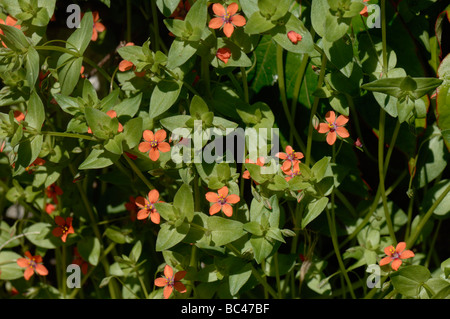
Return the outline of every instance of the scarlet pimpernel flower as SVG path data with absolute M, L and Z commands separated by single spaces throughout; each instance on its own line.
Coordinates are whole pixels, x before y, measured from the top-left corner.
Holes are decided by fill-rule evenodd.
M 55 204 L 58 204 L 58 200 L 57 196 L 59 196 L 63 194 L 63 190 L 57 185 L 53 183 L 46 188 L 46 193 L 47 197 L 52 199 Z
M 40 255 L 32 256 L 30 252 L 26 250 L 25 255 L 26 258 L 19 258 L 17 259 L 17 263 L 19 267 L 26 268 L 24 272 L 24 277 L 27 281 L 28 280 L 34 275 L 34 272 L 42 276 L 44 276 L 48 275 L 48 271 L 46 267 L 42 264 L 42 258 Z
M 219 48 L 216 53 L 216 57 L 226 64 L 231 57 L 231 51 L 229 48 L 223 47 L 225 48 Z
M 93 27 L 93 31 L 91 39 L 93 41 L 97 41 L 99 32 L 103 32 L 107 29 L 106 28 L 101 22 L 99 22 L 100 19 L 99 14 L 97 11 L 93 11 L 95 12 L 92 12 L 94 23 Z
M 348 138 L 350 135 L 346 128 L 342 127 L 348 122 L 349 118 L 347 116 L 341 115 L 336 118 L 335 111 L 330 111 L 326 113 L 325 119 L 327 123 L 320 123 L 318 129 L 318 133 L 327 133 L 326 140 L 329 145 L 333 145 L 337 139 L 337 135 L 343 138 Z
M 289 180 L 290 180 L 296 176 L 300 175 L 301 174 L 299 166 L 299 162 L 295 162 L 292 166 L 292 168 L 288 170 L 284 170 L 283 172 L 287 175 L 285 178 L 285 180 L 289 182 Z
M 283 163 L 281 169 L 284 171 L 288 170 L 292 167 L 291 166 L 300 161 L 304 157 L 303 153 L 299 152 L 295 152 L 295 151 L 289 144 L 285 149 L 285 153 L 281 152 L 277 153 L 275 156 L 283 160 Z
M 164 287 L 163 295 L 165 299 L 168 299 L 172 293 L 174 288 L 181 293 L 185 293 L 186 289 L 185 285 L 181 281 L 185 276 L 187 271 L 178 271 L 174 276 L 172 266 L 166 265 L 164 269 L 164 276 L 157 278 L 154 282 L 155 286 L 160 287 Z
M 55 222 L 57 225 L 57 227 L 53 229 L 52 234 L 56 237 L 61 237 L 62 242 L 66 242 L 68 234 L 74 233 L 74 229 L 72 225 L 73 218 L 68 216 L 65 220 L 64 218 L 60 216 L 56 216 L 55 218 Z
M 294 44 L 296 44 L 302 40 L 302 35 L 294 31 L 289 31 L 287 34 L 288 39 Z
M 366 4 L 365 5 L 364 10 L 363 8 L 360 12 L 360 16 L 361 15 L 365 17 L 368 17 L 368 8 Z M 369 1 L 370 0 L 363 0 L 365 3 Z
M 155 203 L 159 202 L 159 193 L 156 189 L 152 189 L 154 190 L 149 191 L 147 198 L 141 196 L 137 197 L 135 203 L 140 209 L 137 215 L 137 219 L 142 220 L 148 218 L 149 214 L 152 222 L 156 224 L 160 224 L 160 215 L 157 211 L 155 207 Z
M 21 25 L 17 25 L 17 20 L 12 17 L 8 15 L 6 19 L 7 20 L 0 19 L 0 24 L 9 25 L 7 26 L 12 26 L 20 30 L 21 29 Z M 3 47 L 7 47 L 5 43 L 2 41 L 0 41 Z M 3 29 L 2 31 L 0 28 L 0 34 L 3 35 L 4 35 Z
M 392 262 L 391 267 L 392 269 L 396 271 L 401 266 L 402 262 L 402 260 L 414 257 L 416 255 L 410 250 L 405 250 L 406 246 L 406 242 L 399 242 L 395 248 L 392 245 L 385 248 L 384 251 L 387 256 L 380 260 L 379 265 L 382 266 L 386 265 Z
M 169 143 L 163 141 L 166 139 L 167 134 L 165 130 L 158 130 L 155 134 L 149 130 L 145 130 L 143 133 L 143 137 L 145 141 L 140 143 L 138 149 L 144 153 L 149 152 L 149 158 L 153 161 L 157 161 L 159 158 L 161 152 L 165 153 L 170 151 L 170 147 Z
M 233 207 L 229 204 L 235 204 L 240 201 L 240 197 L 236 194 L 232 194 L 228 195 L 229 191 L 227 185 L 218 190 L 218 193 L 210 192 L 206 193 L 205 198 L 211 203 L 213 203 L 209 210 L 210 215 L 213 215 L 217 213 L 222 210 L 226 216 L 231 217 L 233 213 Z
M 218 29 L 223 27 L 223 32 L 228 38 L 232 35 L 234 31 L 234 27 L 241 27 L 246 24 L 246 20 L 243 16 L 236 14 L 239 8 L 237 3 L 233 3 L 226 7 L 219 3 L 215 3 L 212 7 L 214 13 L 215 13 L 216 17 L 211 19 L 209 23 L 209 27 L 213 29 Z

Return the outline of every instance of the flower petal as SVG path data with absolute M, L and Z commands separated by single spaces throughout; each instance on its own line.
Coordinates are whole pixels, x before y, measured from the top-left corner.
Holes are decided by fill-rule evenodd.
M 347 116 L 341 115 L 336 119 L 335 124 L 338 126 L 342 126 L 346 124 L 349 120 L 349 117 Z
M 97 22 L 94 24 L 94 28 L 99 32 L 102 32 L 106 30 L 106 28 L 101 22 Z
M 205 194 L 206 200 L 208 200 L 208 202 L 213 203 L 219 202 L 218 201 L 218 197 L 219 197 L 217 193 L 211 192 L 209 192 Z
M 137 215 L 137 219 L 139 220 L 143 220 L 147 218 L 148 218 L 148 217 L 150 213 L 147 209 L 143 209 L 139 211 Z
M 152 131 L 150 130 L 145 130 L 143 133 L 143 137 L 145 141 L 150 142 L 154 140 L 154 135 Z
M 152 147 L 150 143 L 148 142 L 141 142 L 138 147 L 139 151 L 143 153 L 145 153 L 149 151 L 149 150 L 153 148 Z
M 239 202 L 240 201 L 240 197 L 238 195 L 234 194 L 230 194 L 230 195 L 226 197 L 226 202 L 231 204 L 235 204 Z
M 276 154 L 275 157 L 277 157 L 281 159 L 285 159 L 287 158 L 287 154 L 282 152 L 280 152 Z
M 176 282 L 174 283 L 174 287 L 178 292 L 182 293 L 185 293 L 187 290 L 184 284 L 180 282 Z
M 61 237 L 63 235 L 63 231 L 61 227 L 57 227 L 52 230 L 52 234 L 56 237 Z
M 234 27 L 233 24 L 229 23 L 225 23 L 223 30 L 224 34 L 229 38 L 231 37 L 234 31 Z
M 222 18 L 212 18 L 209 22 L 208 27 L 214 29 L 219 29 L 223 24 L 224 23 Z
M 157 212 L 152 212 L 151 214 L 150 212 L 150 217 L 151 221 L 155 224 L 160 224 L 160 214 Z
M 246 24 L 246 20 L 243 16 L 239 15 L 235 15 L 230 19 L 231 21 L 231 23 L 238 27 L 242 27 L 243 26 Z
M 154 138 L 155 138 L 157 142 L 161 142 L 166 138 L 167 134 L 165 130 L 159 130 L 155 133 Z
M 159 190 L 154 189 L 150 191 L 149 190 L 148 197 L 148 201 L 151 203 L 156 203 L 159 199 L 159 195 L 160 195 L 158 191 Z
M 401 259 L 396 259 L 392 262 L 391 266 L 393 270 L 397 271 L 399 267 L 400 267 L 402 263 Z
M 402 259 L 406 259 L 411 258 L 415 256 L 414 252 L 410 250 L 405 250 L 400 254 L 400 258 Z
M 389 246 L 385 248 L 384 249 L 385 254 L 388 256 L 392 256 L 394 249 L 395 248 L 391 245 L 392 246 Z
M 168 285 L 164 288 L 163 294 L 165 299 L 168 299 L 172 293 L 173 289 L 173 287 Z
M 158 145 L 158 150 L 161 152 L 166 153 L 164 152 L 169 152 L 171 148 L 169 143 L 165 142 L 160 142 Z
M 172 278 L 173 276 L 173 270 L 171 266 L 166 264 L 165 268 L 164 269 L 164 276 L 167 278 Z
M 392 260 L 393 258 L 389 256 L 387 256 L 380 260 L 379 265 L 382 266 L 389 264 Z
M 225 9 L 223 5 L 219 3 L 215 3 L 214 5 L 213 3 L 212 9 L 215 15 L 220 16 L 224 16 L 226 12 Z
M 399 242 L 396 247 L 395 251 L 398 253 L 401 253 L 404 249 L 405 251 L 406 245 L 406 243 L 404 242 Z
M 134 65 L 133 63 L 127 60 L 122 60 L 119 64 L 119 71 L 124 72 L 130 70 Z
M 330 131 L 327 135 L 326 140 L 329 145 L 333 145 L 335 143 L 337 136 L 336 137 L 336 132 L 332 132 Z
M 227 197 L 229 191 L 227 186 L 224 186 L 218 190 L 218 194 L 222 196 L 223 198 Z
M 168 284 L 168 280 L 165 278 L 160 277 L 160 278 L 155 279 L 154 281 L 154 285 L 159 287 L 163 287 L 167 285 Z
M 320 133 L 326 133 L 330 131 L 330 128 L 328 124 L 324 123 L 320 123 L 317 131 Z
M 29 266 L 29 259 L 23 258 L 18 258 L 16 262 L 17 262 L 18 266 L 24 268 Z
M 180 271 L 176 273 L 174 277 L 174 281 L 179 281 L 184 278 L 187 272 L 185 271 Z
M 32 267 L 28 267 L 24 272 L 24 277 L 27 281 L 28 280 L 34 275 L 34 271 Z
M 212 205 L 209 210 L 210 215 L 213 215 L 217 213 L 221 210 L 222 207 L 223 206 L 218 203 L 216 203 Z
M 37 264 L 35 269 L 36 271 L 39 275 L 44 276 L 48 275 L 48 271 L 46 267 L 45 266 L 41 264 Z
M 232 206 L 228 204 L 224 204 L 222 207 L 222 210 L 226 216 L 231 217 L 233 213 L 233 209 Z
M 342 138 L 348 138 L 350 135 L 347 129 L 343 127 L 337 127 L 336 129 L 336 133 Z
M 153 161 L 157 161 L 159 158 L 160 154 L 158 150 L 154 148 L 151 148 L 149 152 L 149 158 Z
M 65 219 L 64 218 L 60 216 L 56 216 L 54 221 L 55 221 L 56 224 L 60 226 L 64 226 L 66 223 Z
M 141 208 L 145 207 L 148 203 L 148 200 L 141 196 L 138 196 L 135 201 L 136 206 L 140 207 Z
M 325 116 L 325 118 L 328 123 L 332 123 L 334 124 L 336 116 L 335 118 L 335 112 L 333 111 L 328 111 Z

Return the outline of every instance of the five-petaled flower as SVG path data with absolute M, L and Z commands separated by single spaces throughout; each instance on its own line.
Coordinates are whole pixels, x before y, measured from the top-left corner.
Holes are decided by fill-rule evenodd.
M 318 133 L 327 133 L 326 140 L 329 145 L 333 145 L 335 142 L 338 134 L 342 138 L 348 138 L 350 135 L 346 128 L 342 127 L 348 122 L 349 118 L 347 116 L 341 115 L 336 118 L 335 111 L 330 111 L 326 113 L 325 119 L 327 123 L 320 123 L 318 129 Z
M 229 48 L 223 47 L 224 48 L 219 48 L 216 53 L 216 57 L 226 64 L 231 57 L 231 51 Z
M 17 20 L 12 17 L 8 15 L 6 19 L 7 20 L 0 19 L 0 24 L 9 25 L 7 26 L 12 26 L 20 30 L 21 29 L 21 25 L 17 25 Z M 5 43 L 2 41 L 0 41 L 3 47 L 7 47 Z M 3 29 L 2 31 L 0 28 L 0 34 L 3 35 L 4 35 Z
M 294 44 L 298 44 L 297 43 L 302 40 L 302 35 L 294 31 L 289 31 L 287 34 L 288 39 Z
M 33 276 L 35 271 L 38 275 L 44 276 L 48 275 L 48 271 L 46 267 L 42 264 L 42 257 L 38 255 L 34 256 L 32 256 L 30 252 L 26 250 L 25 254 L 26 258 L 18 258 L 17 261 L 18 266 L 23 267 L 21 268 L 26 268 L 24 272 L 24 277 L 27 281 L 28 280 Z
M 185 293 L 186 289 L 185 285 L 181 281 L 185 276 L 187 271 L 178 271 L 174 276 L 172 266 L 166 265 L 164 269 L 164 276 L 159 278 L 155 279 L 154 284 L 158 287 L 164 287 L 163 295 L 165 299 L 168 299 L 172 293 L 174 288 L 181 293 Z
M 138 149 L 144 153 L 149 152 L 149 158 L 153 161 L 157 161 L 160 155 L 159 151 L 164 153 L 170 151 L 170 147 L 169 143 L 163 141 L 166 139 L 167 134 L 165 130 L 158 130 L 155 134 L 149 130 L 145 130 L 143 133 L 143 137 L 145 141 L 140 143 Z
M 152 189 L 154 190 L 149 191 L 147 198 L 140 196 L 137 197 L 135 203 L 140 209 L 137 215 L 137 219 L 140 220 L 146 219 L 150 214 L 150 218 L 153 223 L 158 224 L 160 223 L 160 215 L 157 211 L 155 207 L 155 203 L 159 202 L 159 193 L 156 189 Z
M 284 160 L 281 168 L 284 172 L 290 169 L 292 165 L 299 162 L 304 157 L 303 153 L 299 152 L 295 152 L 293 148 L 289 145 L 285 147 L 285 152 L 287 153 L 280 152 L 275 155 L 277 157 L 283 160 Z
M 416 255 L 410 250 L 405 250 L 406 246 L 406 242 L 399 242 L 395 249 L 392 245 L 385 248 L 384 251 L 387 256 L 380 260 L 379 265 L 382 266 L 386 265 L 392 262 L 391 266 L 394 271 L 398 270 L 402 263 L 402 260 L 414 257 Z
M 57 196 L 59 196 L 63 194 L 63 192 L 61 188 L 57 185 L 53 183 L 46 188 L 46 193 L 47 197 L 52 199 L 55 204 L 58 204 L 58 200 Z
M 74 229 L 72 225 L 73 218 L 68 216 L 65 220 L 64 218 L 60 216 L 56 216 L 55 218 L 55 222 L 57 225 L 57 227 L 53 229 L 52 234 L 56 237 L 61 237 L 62 242 L 66 242 L 67 236 L 72 233 L 74 233 Z
M 209 23 L 209 27 L 213 29 L 218 29 L 223 27 L 223 31 L 225 35 L 229 38 L 233 34 L 235 26 L 240 27 L 244 26 L 246 24 L 246 20 L 243 16 L 236 14 L 239 8 L 237 3 L 233 3 L 226 7 L 219 3 L 215 3 L 212 7 L 213 11 L 217 17 L 211 19 Z
M 105 31 L 106 27 L 100 22 L 99 21 L 100 19 L 98 11 L 93 11 L 95 12 L 92 12 L 94 24 L 93 25 L 93 31 L 91 39 L 92 41 L 96 41 L 98 38 L 98 32 L 102 32 Z
M 232 194 L 228 195 L 229 190 L 227 186 L 224 186 L 218 190 L 218 193 L 210 192 L 206 193 L 205 198 L 211 203 L 213 203 L 209 210 L 210 215 L 213 215 L 217 213 L 222 210 L 226 216 L 231 217 L 233 213 L 233 207 L 229 204 L 235 204 L 240 201 L 240 197 L 236 194 Z

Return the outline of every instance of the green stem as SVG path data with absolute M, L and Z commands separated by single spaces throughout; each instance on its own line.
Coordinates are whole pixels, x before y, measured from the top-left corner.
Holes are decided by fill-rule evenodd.
M 248 84 L 246 71 L 244 67 L 241 67 L 241 73 L 243 85 L 244 97 L 245 102 L 248 103 L 249 103 L 249 89 Z
M 149 299 L 149 296 L 145 285 L 139 273 L 139 271 L 140 270 L 136 269 L 136 274 L 142 288 L 144 296 L 145 296 L 145 299 Z
M 285 89 L 284 71 L 283 58 L 283 48 L 279 45 L 277 45 L 277 69 L 278 81 L 283 110 L 287 119 L 289 124 L 290 130 L 293 133 L 297 143 L 302 151 L 305 152 L 305 146 L 297 130 L 294 122 L 288 107 Z
M 99 141 L 98 139 L 92 136 L 78 134 L 74 133 L 59 132 L 45 131 L 41 131 L 40 134 L 59 137 L 64 137 L 82 139 L 94 141 Z
M 158 18 L 157 13 L 158 15 L 158 10 L 156 6 L 156 0 L 151 0 L 151 7 L 154 33 L 155 33 L 155 51 L 157 51 L 160 49 L 159 30 L 159 25 Z
M 428 210 L 422 218 L 421 218 L 419 223 L 415 229 L 415 230 L 411 235 L 406 242 L 407 244 L 407 248 L 408 248 L 412 247 L 417 239 L 428 220 L 432 215 L 437 206 L 439 205 L 450 191 L 450 184 L 440 195 L 433 204 Z
M 132 169 L 138 176 L 146 185 L 150 190 L 155 189 L 155 188 L 150 182 L 143 174 L 135 164 L 129 157 L 125 155 L 124 157 Z
M 313 123 L 312 125 L 314 115 L 317 111 L 320 99 L 319 97 L 315 97 L 311 111 L 311 113 L 309 123 L 308 132 L 307 143 L 305 164 L 308 166 L 312 159 L 311 158 L 312 139 L 313 131 Z M 318 81 L 317 88 L 321 88 L 324 80 L 327 61 L 327 56 L 323 53 L 322 52 L 322 57 L 321 68 Z
M 280 299 L 282 298 L 282 294 L 280 279 L 279 270 L 278 257 L 278 253 L 277 251 L 274 255 L 275 270 L 276 276 L 276 281 L 278 293 L 278 298 Z

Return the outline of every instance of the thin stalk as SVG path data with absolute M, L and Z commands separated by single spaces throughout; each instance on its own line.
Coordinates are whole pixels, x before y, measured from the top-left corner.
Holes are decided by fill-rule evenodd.
M 138 168 L 132 160 L 127 156 L 122 156 L 125 158 L 129 165 L 132 169 L 137 175 L 146 185 L 150 190 L 155 189 L 155 188 L 150 182 L 143 174 Z
M 248 103 L 249 103 L 249 89 L 248 84 L 246 71 L 244 67 L 241 67 L 241 73 L 243 85 L 244 97 L 245 102 Z
M 41 131 L 40 134 L 52 136 L 61 137 L 73 138 L 82 139 L 93 141 L 99 141 L 98 139 L 92 136 L 85 135 L 73 133 L 59 132 L 45 131 Z
M 279 268 L 278 257 L 278 253 L 277 251 L 274 255 L 275 270 L 276 276 L 276 281 L 278 294 L 278 298 L 281 299 L 282 297 L 281 291 L 282 293 L 280 281 Z
M 139 273 L 139 271 L 140 270 L 136 269 L 136 274 L 142 288 L 144 296 L 145 296 L 145 299 L 149 299 L 149 296 L 145 285 Z
M 305 145 L 297 131 L 295 124 L 291 116 L 287 102 L 285 90 L 284 70 L 283 61 L 283 48 L 279 45 L 277 45 L 277 68 L 278 82 L 279 86 L 282 105 L 286 118 L 289 124 L 290 130 L 293 133 L 297 143 L 302 151 L 305 152 Z
M 160 49 L 159 30 L 159 26 L 158 17 L 157 15 L 158 11 L 156 5 L 156 0 L 151 0 L 151 7 L 154 33 L 155 35 L 155 51 L 157 51 Z
M 317 110 L 319 103 L 320 99 L 319 97 L 315 97 L 311 111 L 311 113 L 309 123 L 308 132 L 307 143 L 305 164 L 308 166 L 311 161 L 312 136 L 313 132 L 313 126 L 312 124 L 313 118 Z M 324 80 L 327 61 L 327 57 L 323 52 L 322 55 L 321 68 L 318 81 L 317 88 L 321 88 Z

